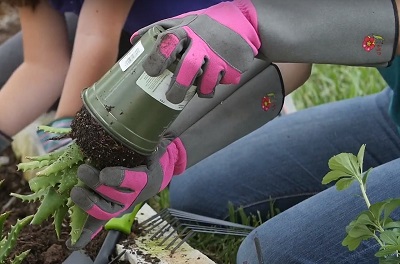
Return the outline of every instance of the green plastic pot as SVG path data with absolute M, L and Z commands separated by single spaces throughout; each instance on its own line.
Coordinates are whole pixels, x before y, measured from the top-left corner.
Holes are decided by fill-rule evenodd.
M 93 116 L 111 136 L 126 146 L 143 155 L 148 155 L 155 151 L 165 131 L 178 115 L 195 93 L 195 89 L 190 89 L 184 101 L 179 104 L 171 104 L 165 97 L 165 93 L 169 87 L 170 81 L 173 74 L 171 70 L 173 66 L 158 77 L 150 77 L 144 71 L 141 63 L 146 57 L 153 47 L 158 34 L 162 32 L 163 28 L 156 26 L 151 29 L 98 81 L 92 86 L 84 90 L 82 94 L 82 98 L 85 106 Z

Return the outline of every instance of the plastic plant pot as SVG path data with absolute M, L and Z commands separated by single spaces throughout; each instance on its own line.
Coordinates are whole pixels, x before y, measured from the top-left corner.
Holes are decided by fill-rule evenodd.
M 158 34 L 164 31 L 162 27 L 156 26 L 149 30 L 103 77 L 92 86 L 84 90 L 82 94 L 82 98 L 85 106 L 93 116 L 104 128 L 111 136 L 129 148 L 143 155 L 149 155 L 156 149 L 163 135 L 166 130 L 193 96 L 195 92 L 194 85 L 188 92 L 184 100 L 178 104 L 173 104 L 166 99 L 165 93 L 169 88 L 170 82 L 172 78 L 175 65 L 173 65 L 159 76 L 155 77 L 150 77 L 144 70 L 141 63 L 152 49 L 156 40 Z

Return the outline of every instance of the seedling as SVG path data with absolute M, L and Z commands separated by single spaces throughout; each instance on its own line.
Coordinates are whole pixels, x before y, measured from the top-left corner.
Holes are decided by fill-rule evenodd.
M 40 169 L 36 174 L 36 176 L 29 181 L 29 187 L 33 193 L 26 195 L 12 193 L 11 195 L 21 199 L 22 200 L 28 202 L 40 201 L 40 204 L 30 224 L 38 225 L 50 217 L 53 217 L 56 234 L 60 238 L 62 223 L 65 217 L 69 215 L 71 231 L 70 234 L 72 243 L 75 243 L 81 234 L 83 226 L 87 218 L 87 214 L 73 203 L 69 198 L 69 194 L 73 186 L 79 183 L 76 175 L 78 166 L 84 163 L 85 158 L 77 145 L 74 142 L 64 149 L 40 156 L 30 157 L 26 158 L 30 161 L 18 164 L 18 169 L 23 171 L 36 170 Z M 39 128 L 52 133 L 65 134 L 70 132 L 70 130 L 47 127 L 44 126 Z
M 392 212 L 400 206 L 400 198 L 392 198 L 373 204 L 371 204 L 367 194 L 367 180 L 372 168 L 364 172 L 363 169 L 363 162 L 365 150 L 365 145 L 362 145 L 357 155 L 349 153 L 341 153 L 331 158 L 328 163 L 330 170 L 323 178 L 322 183 L 327 184 L 334 181 L 336 186 L 337 190 L 344 190 L 350 187 L 353 182 L 357 182 L 359 184 L 362 196 L 366 204 L 367 209 L 359 214 L 356 219 L 351 222 L 346 228 L 347 235 L 342 242 L 342 245 L 347 247 L 351 251 L 355 251 L 363 240 L 374 239 L 381 246 L 375 256 L 379 259 L 379 263 L 391 264 L 394 263 L 400 263 L 400 221 L 393 220 L 390 216 Z
M 0 264 L 4 264 L 6 260 L 9 256 L 13 249 L 16 245 L 18 236 L 22 229 L 32 220 L 33 216 L 28 216 L 20 220 L 17 220 L 17 223 L 13 226 L 11 228 L 7 235 L 3 233 L 4 226 L 7 219 L 10 213 L 11 212 L 6 212 L 0 215 Z M 29 253 L 30 250 L 26 250 L 13 258 L 10 264 L 18 264 L 22 262 Z M 0 180 L 0 185 L 2 182 Z

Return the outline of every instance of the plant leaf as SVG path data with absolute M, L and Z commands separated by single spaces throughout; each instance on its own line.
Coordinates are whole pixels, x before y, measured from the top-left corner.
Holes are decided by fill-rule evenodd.
M 384 204 L 383 215 L 382 223 L 385 223 L 386 219 L 389 218 L 390 214 L 397 208 L 400 206 L 400 198 L 395 198 L 397 199 L 391 199 L 385 200 L 388 202 Z
M 334 170 L 329 172 L 323 177 L 322 182 L 322 184 L 327 184 L 331 182 L 339 179 L 343 177 L 352 177 L 349 174 L 339 170 Z
M 373 204 L 369 207 L 369 211 L 371 212 L 373 216 L 376 220 L 377 222 L 380 221 L 380 218 L 384 209 L 385 205 L 388 202 L 386 201 L 383 201 Z
M 365 172 L 363 173 L 362 178 L 362 182 L 365 189 L 366 189 L 367 184 L 367 180 L 369 175 L 372 170 L 372 168 L 370 168 Z
M 400 228 L 400 222 L 398 221 L 394 221 L 392 222 L 388 222 L 390 223 L 385 224 L 384 228 L 386 229 L 399 228 Z
M 356 220 L 356 225 L 366 225 L 364 226 L 370 225 L 374 225 L 373 219 L 372 221 L 369 215 L 371 213 L 368 211 L 366 211 L 361 214 L 360 214 Z
M 382 257 L 394 254 L 395 253 L 399 250 L 400 250 L 400 246 L 396 245 L 389 245 L 382 248 L 374 255 L 377 257 Z
M 379 260 L 379 264 L 399 264 L 400 262 L 400 258 L 394 255 L 388 255 L 390 256 L 380 257 Z
M 354 251 L 360 244 L 363 239 L 364 241 L 364 237 L 359 237 L 355 238 L 348 235 L 347 235 L 342 242 L 342 245 L 348 248 L 349 251 Z M 365 239 L 367 239 L 366 237 Z
M 363 170 L 363 162 L 365 150 L 366 145 L 364 144 L 362 145 L 361 145 L 360 149 L 357 155 L 357 159 L 360 170 L 361 173 Z
M 367 226 L 363 225 L 356 225 L 348 231 L 348 235 L 354 238 L 363 237 L 373 237 L 373 233 Z
M 348 153 L 341 153 L 339 154 L 334 156 L 329 160 L 328 165 L 331 170 L 337 170 L 342 171 L 350 175 L 354 176 L 358 176 L 359 174 L 359 167 L 357 162 L 357 158 L 354 154 Z
M 352 183 L 355 179 L 353 178 L 341 178 L 341 179 L 337 181 L 335 185 L 336 185 L 336 189 L 340 191 L 343 190 L 347 189 Z
M 380 235 L 381 240 L 386 244 L 391 245 L 398 245 L 398 237 L 396 233 L 390 230 L 384 230 Z

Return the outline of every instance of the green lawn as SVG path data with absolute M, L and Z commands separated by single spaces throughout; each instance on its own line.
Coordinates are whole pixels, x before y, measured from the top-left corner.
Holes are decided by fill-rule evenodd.
M 385 83 L 375 68 L 356 67 L 327 65 L 315 65 L 310 78 L 303 86 L 292 94 L 295 105 L 298 110 L 325 103 L 369 94 L 379 92 L 385 87 Z M 235 255 L 242 238 L 205 234 L 197 236 L 190 240 L 191 247 L 198 249 L 211 258 L 217 263 L 226 264 L 235 263 Z M 243 210 L 227 205 L 231 213 L 231 221 L 237 221 L 239 218 L 242 223 L 255 226 L 261 224 L 260 215 L 255 215 L 249 216 L 244 214 Z M 167 189 L 149 203 L 158 210 L 169 206 Z M 276 207 L 273 211 L 280 212 Z
M 384 88 L 386 84 L 378 72 L 375 68 L 328 65 L 314 65 L 310 79 L 300 88 L 292 94 L 297 109 L 303 109 L 312 106 L 359 96 L 375 93 L 380 91 Z

